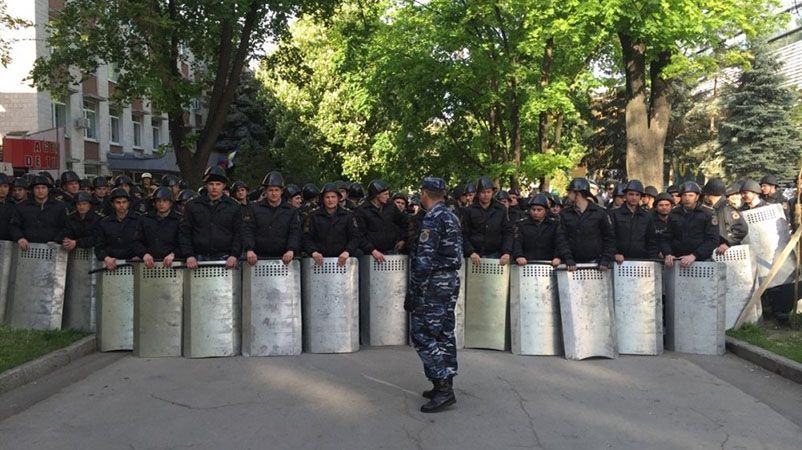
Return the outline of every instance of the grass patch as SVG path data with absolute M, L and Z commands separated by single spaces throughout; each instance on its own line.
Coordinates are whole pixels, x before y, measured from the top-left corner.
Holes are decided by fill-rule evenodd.
M 771 324 L 766 325 L 752 324 L 746 324 L 738 331 L 728 330 L 727 334 L 733 337 L 798 362 L 802 363 L 802 331 L 789 329 Z
M 63 348 L 88 335 L 86 332 L 74 330 L 51 330 L 43 331 L 37 330 L 15 329 L 0 325 L 0 372 L 2 372 L 37 358 L 50 352 Z

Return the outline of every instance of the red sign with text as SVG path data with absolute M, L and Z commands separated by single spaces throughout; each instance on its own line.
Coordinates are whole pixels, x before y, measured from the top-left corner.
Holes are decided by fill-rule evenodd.
M 14 168 L 26 168 L 40 170 L 59 170 L 59 151 L 56 143 L 42 140 L 6 138 L 3 141 L 3 161 L 11 163 Z

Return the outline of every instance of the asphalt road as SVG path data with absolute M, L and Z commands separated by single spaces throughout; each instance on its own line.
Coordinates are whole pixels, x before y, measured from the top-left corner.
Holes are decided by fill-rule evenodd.
M 333 448 L 338 449 L 415 448 L 436 449 L 545 448 L 549 449 L 620 448 L 645 449 L 735 448 L 799 449 L 802 444 L 802 387 L 730 355 L 722 357 L 690 356 L 668 353 L 660 357 L 622 357 L 616 360 L 569 361 L 555 357 L 521 357 L 499 352 L 470 350 L 460 352 L 460 374 L 455 381 L 458 403 L 447 412 L 431 415 L 419 413 L 420 391 L 428 387 L 415 352 L 408 347 L 368 348 L 354 354 L 267 358 L 187 359 L 140 359 L 120 354 L 92 355 L 38 382 L 0 396 L 0 449 L 78 449 L 245 448 L 262 449 Z

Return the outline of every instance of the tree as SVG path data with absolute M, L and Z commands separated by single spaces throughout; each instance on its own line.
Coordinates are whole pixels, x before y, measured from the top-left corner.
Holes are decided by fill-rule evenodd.
M 30 22 L 21 18 L 15 17 L 7 13 L 7 5 L 5 0 L 0 0 L 0 66 L 6 67 L 10 64 L 11 60 L 10 50 L 12 41 L 5 37 L 7 32 L 14 30 L 18 30 L 22 28 L 32 26 Z
M 754 56 L 751 69 L 742 73 L 733 91 L 727 96 L 725 108 L 729 117 L 722 122 L 719 136 L 725 171 L 729 177 L 760 179 L 764 174 L 772 173 L 783 179 L 794 179 L 797 175 L 802 154 L 802 137 L 791 116 L 799 103 L 799 95 L 783 85 L 785 79 L 780 71 L 781 65 L 764 45 L 758 44 L 752 48 Z
M 285 2 L 277 0 L 226 0 L 216 1 L 194 0 L 70 0 L 48 26 L 48 44 L 51 54 L 36 61 L 30 78 L 41 89 L 50 91 L 55 95 L 66 95 L 69 86 L 91 76 L 101 64 L 114 64 L 120 71 L 114 100 L 125 101 L 144 97 L 151 101 L 155 109 L 168 114 L 171 140 L 182 175 L 193 185 L 197 185 L 225 121 L 228 108 L 235 96 L 243 68 L 266 42 L 284 33 L 289 19 L 298 14 L 317 11 L 330 5 L 326 0 Z M 208 117 L 200 130 L 193 130 L 184 122 L 184 113 L 193 99 L 208 99 Z

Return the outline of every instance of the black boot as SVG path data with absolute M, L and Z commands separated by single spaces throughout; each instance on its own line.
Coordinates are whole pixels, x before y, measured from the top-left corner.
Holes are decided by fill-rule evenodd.
M 441 411 L 447 407 L 456 403 L 456 401 L 453 389 L 447 378 L 442 380 L 433 380 L 434 386 L 434 394 L 429 402 L 421 406 L 420 410 L 424 413 L 432 413 Z
M 422 392 L 422 396 L 425 398 L 429 399 L 433 398 L 434 395 L 436 390 L 436 380 L 429 380 L 432 381 L 433 387 L 431 390 L 429 390 Z M 453 381 L 454 375 L 450 375 L 447 379 L 447 380 L 449 384 L 453 389 Z

